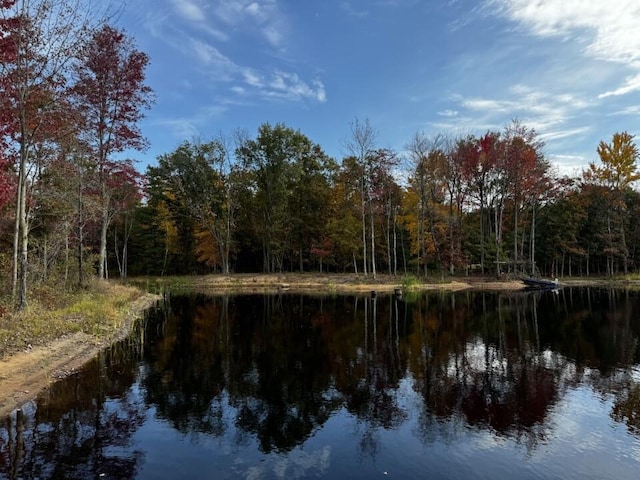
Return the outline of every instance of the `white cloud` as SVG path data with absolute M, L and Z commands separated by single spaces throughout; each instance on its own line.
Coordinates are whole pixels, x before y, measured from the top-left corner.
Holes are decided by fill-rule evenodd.
M 225 71 L 232 71 L 237 69 L 237 66 L 230 59 L 225 56 L 214 46 L 208 43 L 195 39 L 191 39 L 191 45 L 193 53 L 196 55 L 201 63 L 207 65 L 212 65 Z
M 447 109 L 442 111 L 436 112 L 439 114 L 438 115 L 446 117 L 457 117 L 459 114 L 459 112 L 455 110 Z
M 495 124 L 504 126 L 513 118 L 517 118 L 529 127 L 535 129 L 544 141 L 554 141 L 586 133 L 590 128 L 585 125 L 574 125 L 579 112 L 588 108 L 591 103 L 571 94 L 555 94 L 521 84 L 518 84 L 506 90 L 505 98 L 501 99 L 478 97 L 467 98 L 460 95 L 454 95 L 450 98 L 462 112 L 456 122 L 459 126 L 462 119 L 468 119 L 468 123 L 472 126 L 481 124 L 486 125 Z
M 227 112 L 228 108 L 223 105 L 215 105 L 211 106 L 206 106 L 188 117 L 179 117 L 161 118 L 154 121 L 155 125 L 160 125 L 168 127 L 172 136 L 176 139 L 180 140 L 199 137 L 205 131 L 209 128 L 213 120 L 221 117 Z
M 284 33 L 288 30 L 285 18 L 279 11 L 275 0 L 265 0 L 261 2 L 246 0 L 220 0 L 214 5 L 213 10 L 217 19 L 231 26 L 248 26 L 247 31 L 253 29 L 257 32 L 272 46 L 278 48 L 283 48 L 284 44 Z
M 587 164 L 589 163 L 586 155 L 574 154 L 561 155 L 557 154 L 549 155 L 549 159 L 552 164 L 556 166 L 560 174 L 572 177 L 579 177 Z
M 558 140 L 560 139 L 573 137 L 584 134 L 590 131 L 590 127 L 586 126 L 571 128 L 560 130 L 555 130 L 546 132 L 539 135 L 540 139 L 544 140 L 546 142 L 553 140 Z
M 201 22 L 206 21 L 206 15 L 202 8 L 192 0 L 170 0 L 179 15 L 186 19 L 190 21 Z
M 353 6 L 351 2 L 344 1 L 340 3 L 340 7 L 347 15 L 362 18 L 369 16 L 369 12 L 365 10 L 358 10 Z
M 640 105 L 632 105 L 623 109 L 609 114 L 609 116 L 618 115 L 640 115 Z
M 297 74 L 278 71 L 273 74 L 267 88 L 262 92 L 267 96 L 290 99 L 291 100 L 311 99 L 322 103 L 326 101 L 326 94 L 324 86 L 319 80 L 314 80 L 311 85 L 301 80 Z
M 487 11 L 492 11 L 526 27 L 535 35 L 544 37 L 557 36 L 585 43 L 584 53 L 599 60 L 622 64 L 636 72 L 640 70 L 640 2 L 636 0 L 555 0 L 536 1 L 526 0 L 486 0 Z M 627 80 L 625 84 L 618 88 L 602 94 L 601 98 L 613 95 L 621 95 L 640 90 L 640 74 Z
M 513 110 L 516 105 L 513 102 L 501 100 L 477 98 L 463 98 L 461 104 L 462 107 L 476 111 L 491 111 L 495 113 L 507 113 Z
M 245 82 L 252 87 L 256 87 L 260 88 L 263 86 L 263 82 L 260 76 L 256 73 L 250 69 L 245 69 L 243 72 L 243 77 Z
M 201 0 L 169 0 L 169 14 L 146 13 L 148 31 L 157 39 L 179 52 L 188 63 L 185 68 L 192 72 L 193 77 L 208 82 L 207 88 L 226 83 L 227 91 L 239 98 L 281 99 L 291 101 L 313 100 L 321 103 L 326 101 L 325 87 L 319 79 L 306 80 L 290 66 L 296 61 L 288 58 L 286 68 L 273 72 L 273 63 L 283 51 L 287 35 L 286 18 L 279 13 L 276 0 L 219 0 L 208 2 Z M 239 39 L 237 44 L 229 41 L 246 35 L 258 36 L 259 48 L 250 55 L 242 57 L 243 52 L 228 55 L 236 44 L 251 45 L 245 38 Z M 265 54 L 269 57 L 264 63 L 261 58 Z M 274 47 L 270 49 L 264 45 Z
M 605 98 L 611 96 L 617 96 L 626 94 L 635 91 L 640 91 L 640 74 L 627 78 L 626 83 L 617 89 L 600 94 L 597 98 Z

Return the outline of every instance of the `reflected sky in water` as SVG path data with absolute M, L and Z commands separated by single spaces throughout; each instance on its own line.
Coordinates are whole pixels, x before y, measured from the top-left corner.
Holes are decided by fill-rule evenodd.
M 200 295 L 171 296 L 151 311 L 131 336 L 96 358 L 80 373 L 53 385 L 49 391 L 0 423 L 0 478 L 214 478 L 219 479 L 398 478 L 461 479 L 472 478 L 567 479 L 635 479 L 640 471 L 640 296 L 633 291 L 592 289 L 564 289 L 557 292 L 433 292 L 396 296 Z

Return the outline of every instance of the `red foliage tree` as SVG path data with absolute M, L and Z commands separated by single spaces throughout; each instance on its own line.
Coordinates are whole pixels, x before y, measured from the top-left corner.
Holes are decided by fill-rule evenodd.
M 27 278 L 30 225 L 29 208 L 33 205 L 29 197 L 45 160 L 40 153 L 49 151 L 46 145 L 55 142 L 52 133 L 59 137 L 60 124 L 55 120 L 67 116 L 61 111 L 66 109 L 66 83 L 69 77 L 68 67 L 76 52 L 79 44 L 84 41 L 87 23 L 85 13 L 76 5 L 71 5 L 65 0 L 41 0 L 34 2 L 23 0 L 0 0 L 0 136 L 15 162 L 16 188 L 16 218 L 14 244 L 13 294 L 19 308 L 25 308 L 27 301 Z
M 96 31 L 81 53 L 80 60 L 76 66 L 77 83 L 72 90 L 78 107 L 84 117 L 84 123 L 81 135 L 86 144 L 90 146 L 96 167 L 102 206 L 99 270 L 100 279 L 107 276 L 106 261 L 107 230 L 112 219 L 114 210 L 112 190 L 109 185 L 110 163 L 115 161 L 111 155 L 128 149 L 145 150 L 147 143 L 138 126 L 138 122 L 143 118 L 143 110 L 150 107 L 153 100 L 152 89 L 145 84 L 145 70 L 149 62 L 148 56 L 135 48 L 133 41 L 123 32 L 107 25 Z
M 10 161 L 0 154 L 0 212 L 11 200 L 15 194 L 15 176 L 11 169 L 12 162 Z
M 479 208 L 480 230 L 480 244 L 481 268 L 483 275 L 485 268 L 485 248 L 486 226 L 485 212 L 490 194 L 492 178 L 495 174 L 495 170 L 501 148 L 500 134 L 496 132 L 488 132 L 483 136 L 479 138 L 472 144 L 467 144 L 461 153 L 463 158 L 461 162 L 462 176 L 470 198 L 476 201 Z

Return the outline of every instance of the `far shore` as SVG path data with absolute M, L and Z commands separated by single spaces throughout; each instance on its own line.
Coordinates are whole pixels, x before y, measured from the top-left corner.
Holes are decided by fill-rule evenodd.
M 488 276 L 445 276 L 422 279 L 412 277 L 408 282 L 406 277 L 383 274 L 374 275 L 352 274 L 332 274 L 312 273 L 237 274 L 217 274 L 194 276 L 160 277 L 144 277 L 135 279 L 132 283 L 142 288 L 165 290 L 193 290 L 205 292 L 257 292 L 257 293 L 278 291 L 328 293 L 393 292 L 397 290 L 433 290 L 456 291 L 468 289 L 477 290 L 521 290 L 527 287 L 520 279 L 506 277 L 498 279 Z M 573 277 L 559 280 L 559 286 L 586 286 L 621 287 L 640 286 L 640 280 Z

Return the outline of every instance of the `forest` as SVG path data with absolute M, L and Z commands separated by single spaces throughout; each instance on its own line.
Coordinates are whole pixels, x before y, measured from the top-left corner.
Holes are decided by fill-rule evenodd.
M 535 130 L 516 120 L 498 130 L 460 137 L 444 133 L 408 132 L 403 152 L 380 146 L 378 130 L 366 119 L 345 119 L 345 137 L 339 140 L 345 155 L 339 159 L 329 157 L 320 145 L 292 126 L 265 121 L 255 133 L 240 128 L 203 139 L 186 139 L 171 152 L 160 155 L 142 172 L 128 151 L 144 152 L 148 143 L 138 125 L 156 99 L 144 76 L 150 59 L 126 32 L 109 25 L 109 18 L 95 20 L 69 0 L 0 0 L 0 291 L 9 292 L 19 308 L 26 305 L 29 288 L 42 282 L 73 290 L 86 284 L 89 278 L 244 272 L 343 272 L 374 277 L 379 274 L 425 276 L 542 274 L 550 277 L 629 274 L 639 269 L 640 197 L 634 186 L 640 175 L 637 166 L 639 152 L 632 134 L 620 132 L 594 146 L 594 160 L 576 177 L 561 176 L 546 156 L 544 143 Z

